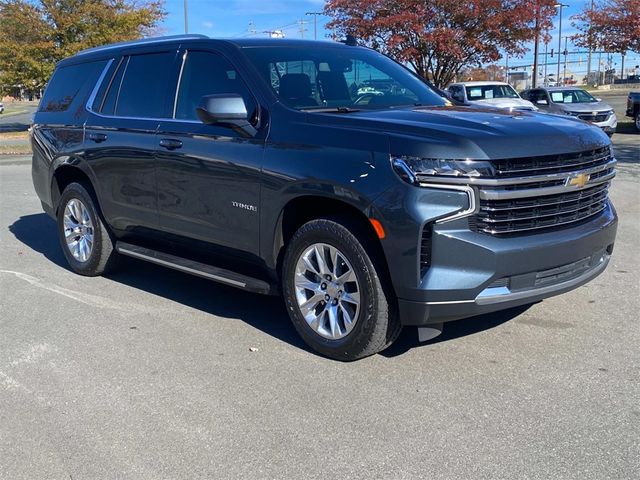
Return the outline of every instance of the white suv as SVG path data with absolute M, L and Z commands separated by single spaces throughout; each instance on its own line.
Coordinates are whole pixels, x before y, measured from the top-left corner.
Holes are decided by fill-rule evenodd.
M 452 99 L 467 105 L 478 105 L 489 106 L 502 109 L 519 110 L 538 110 L 530 101 L 522 99 L 516 91 L 508 83 L 489 81 L 476 81 L 474 82 L 464 82 L 451 84 L 448 89 Z

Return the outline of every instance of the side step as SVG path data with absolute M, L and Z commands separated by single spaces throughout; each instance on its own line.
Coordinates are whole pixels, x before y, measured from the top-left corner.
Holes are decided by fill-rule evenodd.
M 234 287 L 261 294 L 275 295 L 279 292 L 276 287 L 263 280 L 239 274 L 235 272 L 154 250 L 123 242 L 117 240 L 116 245 L 116 249 L 120 254 L 143 260 L 211 280 Z

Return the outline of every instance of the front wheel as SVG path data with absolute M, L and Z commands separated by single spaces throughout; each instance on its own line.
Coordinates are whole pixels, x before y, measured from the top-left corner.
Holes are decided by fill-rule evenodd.
M 395 297 L 383 285 L 379 272 L 366 247 L 366 233 L 345 221 L 333 219 L 318 219 L 306 223 L 296 232 L 288 245 L 283 264 L 283 292 L 289 314 L 297 331 L 307 344 L 317 351 L 329 357 L 340 360 L 354 360 L 368 356 L 383 350 L 395 340 L 400 332 L 400 325 L 396 311 Z
M 635 116 L 635 127 L 638 132 L 640 132 L 640 112 L 637 112 Z

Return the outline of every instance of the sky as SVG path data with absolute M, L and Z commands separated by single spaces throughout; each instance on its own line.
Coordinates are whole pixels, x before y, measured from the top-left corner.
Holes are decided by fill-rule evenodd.
M 282 30 L 287 38 L 314 38 L 314 16 L 304 15 L 308 12 L 321 12 L 326 0 L 188 0 L 189 33 L 200 33 L 213 37 L 268 36 L 264 31 Z M 168 35 L 184 33 L 184 0 L 165 0 L 168 14 L 162 26 L 162 33 Z M 563 9 L 562 37 L 577 33 L 571 25 L 570 17 L 579 13 L 590 0 L 562 0 L 570 6 Z M 522 58 L 509 58 L 509 65 L 530 65 L 533 61 L 533 45 L 528 45 L 531 51 Z M 322 15 L 317 17 L 317 39 L 325 39 L 329 32 L 323 27 L 330 19 Z M 570 55 L 569 60 L 582 62 L 569 67 L 577 71 L 586 71 L 586 54 Z M 558 16 L 556 16 L 549 49 L 553 48 L 557 52 L 558 42 Z M 625 60 L 625 68 L 640 64 L 640 54 L 631 53 Z M 583 50 L 576 47 L 569 40 L 568 51 Z M 621 61 L 619 55 L 612 59 L 619 69 Z M 597 59 L 594 59 L 592 65 L 597 69 Z M 548 61 L 557 61 L 557 55 Z M 544 53 L 544 44 L 539 49 Z M 505 64 L 503 59 L 499 64 Z

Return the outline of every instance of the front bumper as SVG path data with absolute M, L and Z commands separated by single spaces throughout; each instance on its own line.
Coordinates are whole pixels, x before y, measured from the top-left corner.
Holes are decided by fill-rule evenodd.
M 431 265 L 416 288 L 403 288 L 398 292 L 401 321 L 406 325 L 422 325 L 454 320 L 532 303 L 572 290 L 588 282 L 604 271 L 613 250 L 617 226 L 617 216 L 610 202 L 603 212 L 587 222 L 571 228 L 559 229 L 551 232 L 505 238 L 472 232 L 466 227 L 464 218 L 435 228 L 433 233 Z

